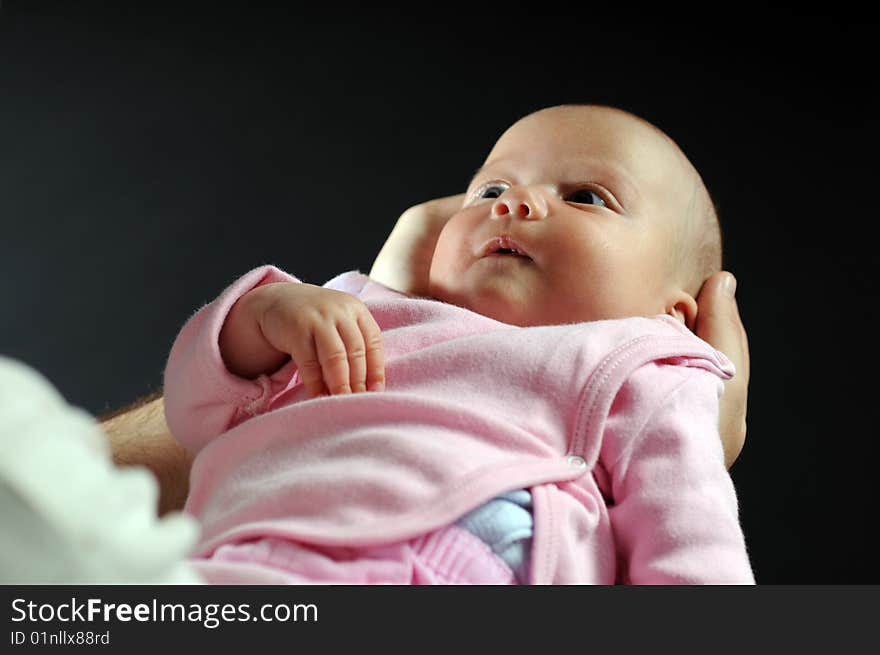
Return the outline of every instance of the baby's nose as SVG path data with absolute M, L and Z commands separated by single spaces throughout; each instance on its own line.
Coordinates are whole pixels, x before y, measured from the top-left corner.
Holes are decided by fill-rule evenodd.
M 510 187 L 493 204 L 491 210 L 492 218 L 502 218 L 509 215 L 515 218 L 530 220 L 539 220 L 546 217 L 547 209 L 547 201 L 532 190 L 521 187 Z

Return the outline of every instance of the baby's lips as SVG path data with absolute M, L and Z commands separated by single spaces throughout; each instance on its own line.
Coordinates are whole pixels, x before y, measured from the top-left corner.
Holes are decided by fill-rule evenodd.
M 525 247 L 508 235 L 507 234 L 496 236 L 491 238 L 484 243 L 480 249 L 479 256 L 484 257 L 502 250 L 508 250 L 512 251 L 516 254 L 531 259 L 531 256 Z

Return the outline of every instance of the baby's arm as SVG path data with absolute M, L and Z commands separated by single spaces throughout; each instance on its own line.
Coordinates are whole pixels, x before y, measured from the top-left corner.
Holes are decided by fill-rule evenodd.
M 120 465 L 141 465 L 149 467 L 157 477 L 161 490 L 159 509 L 160 514 L 183 507 L 188 488 L 188 476 L 192 457 L 171 433 L 166 420 L 164 397 L 141 399 L 100 419 L 101 425 L 109 437 L 115 462 Z M 449 218 L 463 203 L 464 194 L 433 200 L 414 206 L 403 213 L 382 249 L 371 271 L 371 277 L 381 283 L 404 292 L 424 295 L 427 289 L 427 279 L 430 262 L 439 232 Z M 374 383 L 381 386 L 378 374 L 374 374 Z M 268 369 L 274 365 L 274 360 L 265 364 Z
M 388 287 L 410 295 L 423 296 L 427 295 L 429 270 L 434 251 L 439 235 L 449 218 L 461 208 L 464 201 L 464 194 L 458 194 L 429 201 L 409 208 L 401 215 L 375 260 L 369 275 L 372 279 Z
M 240 298 L 232 308 L 221 330 L 219 342 L 221 355 L 229 371 L 241 377 L 253 378 L 274 372 L 290 357 L 295 361 L 304 385 L 312 396 L 382 390 L 384 386 L 384 368 L 381 331 L 363 302 L 347 293 L 303 283 L 280 282 L 257 287 Z
M 633 584 L 724 584 L 755 583 L 739 522 L 737 500 L 732 482 L 726 470 L 717 430 L 717 398 L 722 382 L 707 371 L 652 364 L 638 370 L 620 393 L 621 402 L 635 403 L 631 414 L 609 420 L 601 461 L 610 478 L 612 501 L 609 511 L 615 538 L 625 569 L 622 581 Z
M 288 388 L 296 366 L 308 392 L 315 396 L 330 390 L 337 394 L 363 387 L 382 388 L 381 334 L 370 313 L 359 299 L 350 294 L 305 284 L 273 266 L 264 266 L 249 272 L 234 282 L 215 300 L 198 311 L 182 328 L 171 349 L 164 375 L 164 408 L 170 431 L 193 455 L 214 438 L 242 421 L 268 410 L 277 394 Z M 294 365 L 282 365 L 289 356 L 293 357 Z

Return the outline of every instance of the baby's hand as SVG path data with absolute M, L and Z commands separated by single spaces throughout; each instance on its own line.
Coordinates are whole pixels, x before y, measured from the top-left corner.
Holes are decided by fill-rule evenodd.
M 221 353 L 229 371 L 249 378 L 277 369 L 289 354 L 297 365 L 304 385 L 311 396 L 342 394 L 363 391 L 379 391 L 384 389 L 384 362 L 381 331 L 368 309 L 361 300 L 349 294 L 304 283 L 274 283 L 257 287 L 243 296 L 231 310 L 220 336 Z

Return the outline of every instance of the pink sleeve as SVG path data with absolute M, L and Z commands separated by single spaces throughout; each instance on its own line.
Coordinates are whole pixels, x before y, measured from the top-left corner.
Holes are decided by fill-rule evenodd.
M 617 431 L 603 447 L 603 464 L 610 475 L 613 499 L 610 514 L 623 572 L 622 582 L 633 584 L 755 584 L 738 516 L 738 504 L 733 484 L 725 467 L 723 452 L 718 433 L 718 397 L 723 387 L 721 380 L 704 370 L 676 368 L 673 375 L 667 376 L 670 366 L 650 364 L 633 376 L 639 381 L 626 386 L 617 402 L 622 413 L 626 414 L 626 404 L 650 402 L 651 411 L 636 418 L 617 422 Z
M 212 439 L 236 424 L 265 410 L 272 398 L 289 384 L 295 366 L 290 362 L 272 375 L 249 380 L 234 375 L 226 369 L 219 350 L 219 335 L 227 314 L 238 299 L 255 287 L 272 282 L 300 282 L 295 278 L 272 266 L 263 266 L 249 272 L 234 282 L 215 300 L 201 309 L 187 321 L 173 344 L 164 373 L 164 402 L 166 419 L 173 435 L 192 453 L 196 453 Z

